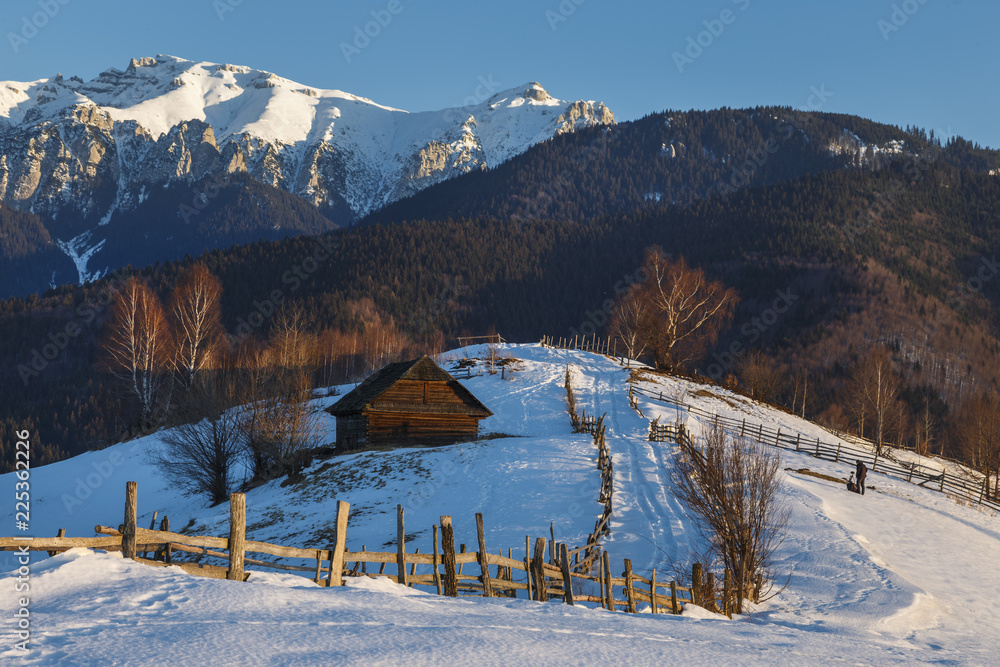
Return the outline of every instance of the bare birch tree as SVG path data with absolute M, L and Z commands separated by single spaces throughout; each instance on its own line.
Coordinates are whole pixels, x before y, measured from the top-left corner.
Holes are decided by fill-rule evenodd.
M 222 289 L 221 282 L 202 264 L 194 264 L 179 281 L 170 298 L 170 317 L 175 336 L 174 366 L 179 385 L 190 390 L 198 373 L 211 365 L 221 339 L 222 329 L 220 318 L 220 308 Z
M 169 380 L 168 367 L 171 338 L 163 308 L 155 293 L 144 283 L 135 278 L 130 278 L 116 296 L 106 328 L 104 349 L 107 355 L 109 369 L 138 401 L 143 429 L 151 425 L 155 411 L 160 407 L 161 395 L 165 385 Z

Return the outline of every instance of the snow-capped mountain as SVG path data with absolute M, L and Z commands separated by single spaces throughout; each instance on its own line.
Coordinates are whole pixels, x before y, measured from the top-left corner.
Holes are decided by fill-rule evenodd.
M 350 222 L 376 208 L 455 175 L 494 166 L 555 135 L 594 125 L 615 123 L 612 112 L 601 102 L 555 100 L 536 82 L 505 90 L 479 86 L 489 96 L 466 106 L 413 114 L 341 91 L 313 88 L 249 67 L 191 61 L 165 55 L 132 60 L 124 71 L 112 68 L 90 81 L 60 76 L 31 82 L 0 82 L 0 202 L 56 221 L 52 231 L 77 260 L 81 281 L 89 276 L 84 258 L 101 235 L 82 236 L 140 205 L 154 188 L 196 181 L 217 173 L 243 173 L 309 201 L 337 223 Z

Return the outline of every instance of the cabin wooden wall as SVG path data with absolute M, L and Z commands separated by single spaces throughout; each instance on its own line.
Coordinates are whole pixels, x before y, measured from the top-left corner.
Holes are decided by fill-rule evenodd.
M 425 438 L 437 441 L 454 441 L 464 439 L 473 439 L 478 436 L 478 418 L 464 415 L 399 413 L 391 412 L 369 412 L 367 425 L 368 437 L 371 443 Z
M 371 408 L 375 410 L 407 405 L 418 406 L 430 405 L 435 406 L 441 405 L 464 406 L 465 402 L 447 382 L 435 382 L 412 380 L 400 380 L 382 394 L 376 401 L 371 404 Z

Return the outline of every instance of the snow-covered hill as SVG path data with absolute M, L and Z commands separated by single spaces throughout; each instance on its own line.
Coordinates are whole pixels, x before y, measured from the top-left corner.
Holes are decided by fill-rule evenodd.
M 343 589 L 320 589 L 300 577 L 258 573 L 246 584 L 195 578 L 173 569 L 152 568 L 78 550 L 33 564 L 31 578 L 33 645 L 26 664 L 195 662 L 207 659 L 223 664 L 438 664 L 459 656 L 476 664 L 571 663 L 860 664 L 991 664 L 1000 646 L 995 560 L 1000 553 L 1000 517 L 959 504 L 944 495 L 872 473 L 866 497 L 848 493 L 843 485 L 794 472 L 803 468 L 845 479 L 851 467 L 783 450 L 784 496 L 792 508 L 789 534 L 778 554 L 778 568 L 788 576 L 787 588 L 748 617 L 731 621 L 689 607 L 682 617 L 614 614 L 596 609 L 504 599 L 448 599 L 416 593 L 387 582 L 358 581 Z M 628 405 L 627 371 L 612 360 L 587 353 L 513 345 L 505 352 L 524 361 L 512 381 L 485 374 L 463 382 L 496 414 L 481 424 L 484 432 L 513 436 L 439 448 L 356 453 L 315 463 L 299 484 L 272 483 L 247 493 L 249 538 L 299 546 L 323 546 L 337 499 L 352 502 L 348 547 L 382 549 L 395 541 L 395 504 L 404 504 L 412 547 L 430 548 L 430 527 L 443 513 L 454 516 L 457 542 L 474 543 L 474 512 L 484 513 L 489 548 L 523 549 L 525 535 L 547 535 L 551 520 L 560 541 L 581 543 L 601 510 L 591 437 L 570 432 L 562 380 L 569 364 L 578 406 L 591 414 L 607 414 L 608 444 L 615 461 L 615 511 L 605 544 L 617 572 L 626 556 L 640 573 L 686 571 L 693 551 L 703 548 L 690 516 L 671 494 L 673 444 L 648 442 L 648 419 L 681 420 L 696 434 L 704 426 L 696 416 L 650 401 L 641 403 L 644 419 Z M 160 438 L 151 436 L 35 470 L 32 474 L 32 533 L 47 536 L 64 527 L 69 535 L 90 535 L 95 523 L 115 525 L 121 520 L 125 480 L 138 480 L 140 524 L 156 510 L 202 534 L 225 534 L 228 509 L 175 493 L 145 460 Z M 819 427 L 722 390 L 651 376 L 647 385 L 700 408 L 830 439 Z M 17 603 L 11 574 L 0 589 L 0 613 L 9 618 Z M 0 627 L 1 656 L 14 658 L 12 624 Z M 14 489 L 13 475 L 0 476 L 0 488 Z M 13 500 L 4 511 L 4 524 L 13 526 Z M 326 418 L 327 439 L 332 439 L 333 418 Z M 320 408 L 336 398 L 316 399 Z M 15 567 L 9 553 L 4 571 Z
M 339 222 L 348 222 L 374 209 L 455 175 L 495 166 L 550 137 L 584 127 L 615 122 L 611 111 L 599 102 L 557 100 L 535 82 L 502 90 L 490 79 L 465 106 L 411 114 L 345 92 L 311 87 L 249 67 L 193 61 L 163 55 L 132 60 L 125 71 L 111 68 L 90 81 L 60 76 L 29 82 L 0 81 L 0 202 L 62 222 L 56 234 L 72 257 L 83 257 L 101 241 L 99 229 L 115 215 L 132 210 L 155 188 L 178 182 L 193 182 L 210 175 L 241 172 L 310 201 Z M 84 264 L 79 273 L 82 281 L 103 269 Z

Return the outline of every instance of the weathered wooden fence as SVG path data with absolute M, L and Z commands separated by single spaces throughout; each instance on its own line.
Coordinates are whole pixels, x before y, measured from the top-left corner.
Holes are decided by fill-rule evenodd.
M 778 427 L 767 427 L 760 423 L 749 423 L 744 419 L 737 419 L 710 412 L 658 392 L 640 387 L 633 393 L 655 401 L 678 407 L 693 415 L 703 418 L 735 435 L 746 437 L 781 448 L 808 454 L 814 457 L 835 462 L 853 463 L 859 459 L 869 466 L 871 472 L 885 475 L 947 494 L 967 502 L 1000 511 L 1000 501 L 987 495 L 987 478 L 977 479 L 969 475 L 963 476 L 917 463 L 898 459 L 888 446 L 884 444 L 882 456 L 878 455 L 874 443 L 856 444 L 864 440 L 853 436 L 853 442 L 826 442 L 805 436 L 801 433 Z M 656 424 L 655 431 L 651 423 L 650 440 L 663 438 L 674 441 L 677 427 Z
M 569 365 L 567 365 L 565 379 L 568 408 L 574 432 L 586 432 L 592 434 L 597 452 L 597 467 L 601 474 L 601 487 L 599 499 L 604 505 L 602 515 L 597 519 L 594 529 L 589 535 L 585 545 L 575 550 L 576 560 L 573 565 L 573 571 L 580 573 L 590 573 L 599 563 L 602 551 L 601 538 L 610 532 L 610 522 L 613 510 L 614 475 L 613 460 L 607 445 L 604 417 L 596 419 L 576 410 L 576 404 L 572 388 L 572 381 Z
M 578 335 L 571 337 L 559 337 L 543 336 L 540 342 L 543 346 L 566 349 L 588 351 L 618 358 L 616 340 L 611 337 L 599 338 L 595 332 L 590 336 Z
M 648 604 L 652 613 L 680 613 L 683 605 L 692 603 L 723 613 L 731 613 L 733 594 L 726 574 L 720 588 L 711 573 L 703 574 L 700 564 L 692 568 L 692 586 L 682 586 L 676 581 L 658 579 L 655 569 L 648 578 L 634 572 L 629 558 L 623 561 L 624 570 L 620 576 L 612 575 L 610 554 L 602 550 L 596 572 L 576 570 L 583 561 L 573 557 L 581 552 L 562 543 L 547 543 L 545 538 L 526 539 L 524 559 L 514 558 L 513 549 L 488 552 L 482 514 L 476 514 L 477 551 L 469 551 L 463 543 L 457 550 L 451 516 L 444 516 L 432 527 L 433 545 L 429 552 L 407 551 L 404 507 L 397 505 L 396 550 L 391 552 L 349 551 L 347 541 L 349 503 L 338 501 L 333 544 L 328 548 L 290 547 L 246 539 L 246 507 L 244 494 L 232 494 L 230 501 L 230 533 L 228 537 L 198 536 L 137 527 L 137 488 L 134 481 L 126 485 L 125 521 L 118 529 L 97 525 L 97 537 L 73 537 L 35 538 L 14 537 L 0 538 L 0 550 L 63 551 L 76 547 L 121 551 L 123 556 L 153 566 L 175 565 L 194 575 L 245 581 L 251 567 L 306 573 L 320 586 L 340 586 L 348 576 L 386 577 L 402 585 L 432 587 L 439 594 L 449 596 L 469 595 L 516 597 L 519 590 L 531 599 L 541 601 L 556 599 L 570 605 L 580 602 L 598 603 L 605 609 L 638 612 L 640 603 Z M 178 553 L 225 561 L 226 565 L 177 561 Z M 314 563 L 307 566 L 248 558 L 249 553 Z M 154 559 L 142 557 L 142 552 L 155 552 Z

